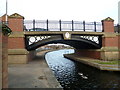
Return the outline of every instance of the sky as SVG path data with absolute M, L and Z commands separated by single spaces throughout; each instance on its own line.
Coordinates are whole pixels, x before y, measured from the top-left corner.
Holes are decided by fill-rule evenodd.
M 18 13 L 26 18 L 24 19 L 27 20 L 34 20 L 32 19 L 41 20 L 47 20 L 45 19 L 52 20 L 57 20 L 62 19 L 60 20 L 65 20 L 72 21 L 70 20 L 79 21 L 83 21 L 83 20 L 87 21 L 91 21 L 91 22 L 95 21 L 99 22 L 104 19 L 108 17 L 110 17 L 114 19 L 116 24 L 117 22 L 118 24 L 118 3 L 120 0 L 8 0 L 8 15 L 10 15 L 14 13 Z M 5 15 L 6 0 L 0 0 L 0 15 L 1 17 L 4 13 Z

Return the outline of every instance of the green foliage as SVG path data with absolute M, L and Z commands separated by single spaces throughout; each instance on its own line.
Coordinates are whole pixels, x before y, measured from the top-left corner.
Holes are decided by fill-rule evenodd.
M 7 25 L 3 24 L 2 27 L 2 33 L 5 35 L 10 35 L 12 31 L 11 30 Z
M 114 60 L 116 61 L 93 61 L 96 63 L 100 64 L 104 64 L 113 65 L 120 64 L 120 61 L 118 60 Z

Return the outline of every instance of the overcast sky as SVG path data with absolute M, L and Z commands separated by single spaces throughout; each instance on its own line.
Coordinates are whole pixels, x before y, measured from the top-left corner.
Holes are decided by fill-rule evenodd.
M 71 20 L 84 21 L 82 20 L 89 21 L 98 21 L 98 22 L 107 17 L 110 17 L 114 19 L 116 24 L 118 21 L 118 1 L 120 1 L 120 0 L 8 0 L 8 15 L 10 15 L 14 13 L 18 13 L 25 17 L 25 19 L 29 20 L 36 19 L 43 20 L 47 19 L 52 20 L 60 20 L 58 19 L 65 20 Z M 5 15 L 5 4 L 6 0 L 0 0 L 0 15 L 1 17 L 4 13 Z

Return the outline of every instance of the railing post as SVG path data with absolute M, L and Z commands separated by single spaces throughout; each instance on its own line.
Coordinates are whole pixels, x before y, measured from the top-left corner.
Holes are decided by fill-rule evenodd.
M 59 24 L 60 30 L 61 32 L 61 20 L 59 20 Z
M 85 33 L 85 21 L 83 21 L 83 29 Z
M 96 33 L 96 22 L 94 22 L 94 30 Z
M 117 27 L 118 25 L 118 33 L 120 33 L 120 25 L 118 23 Z
M 47 32 L 49 28 L 48 28 L 48 18 L 46 22 L 47 22 L 46 25 L 47 23 Z
M 35 20 L 33 20 L 33 29 L 35 32 Z
M 72 31 L 74 31 L 74 21 L 72 19 Z

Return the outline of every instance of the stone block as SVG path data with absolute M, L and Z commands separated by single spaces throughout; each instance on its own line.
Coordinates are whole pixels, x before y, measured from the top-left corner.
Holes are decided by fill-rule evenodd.
M 118 60 L 119 58 L 119 52 L 117 51 L 109 51 L 111 52 L 107 51 L 109 52 L 101 52 L 101 59 L 104 60 Z
M 29 52 L 25 49 L 9 49 L 8 52 L 8 63 L 11 64 L 24 64 L 28 62 L 28 56 Z
M 26 64 L 28 61 L 28 55 L 8 55 L 8 64 Z

